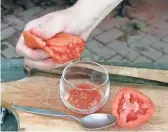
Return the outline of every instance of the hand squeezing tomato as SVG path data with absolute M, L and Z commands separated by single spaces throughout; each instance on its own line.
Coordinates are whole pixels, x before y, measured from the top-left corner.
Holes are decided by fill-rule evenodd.
M 79 59 L 84 50 L 85 42 L 80 38 L 79 37 L 64 33 L 60 33 L 56 35 L 52 38 L 48 40 L 43 40 L 40 38 L 39 38 L 31 33 L 31 30 L 27 30 L 29 31 L 24 31 L 23 33 L 25 44 L 30 48 L 37 48 L 42 49 L 49 54 L 50 57 L 55 60 L 55 62 L 59 63 L 60 64 L 76 59 Z
M 146 96 L 140 92 L 135 89 L 131 88 L 124 88 L 117 92 L 117 93 L 113 100 L 112 105 L 112 113 L 117 117 L 117 121 L 119 126 L 125 128 L 130 128 L 138 126 L 144 123 L 150 119 L 153 116 L 155 108 L 154 109 L 154 105 L 150 99 Z

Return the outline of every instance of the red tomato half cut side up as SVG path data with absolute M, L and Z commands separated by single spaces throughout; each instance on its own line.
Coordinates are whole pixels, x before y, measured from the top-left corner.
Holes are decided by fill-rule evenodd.
M 125 128 L 132 128 L 140 125 L 151 119 L 154 113 L 155 109 L 154 105 L 149 97 L 148 97 L 142 93 L 135 89 L 131 88 L 123 88 L 117 92 L 112 102 L 112 114 L 116 116 L 117 117 L 117 121 L 119 126 Z

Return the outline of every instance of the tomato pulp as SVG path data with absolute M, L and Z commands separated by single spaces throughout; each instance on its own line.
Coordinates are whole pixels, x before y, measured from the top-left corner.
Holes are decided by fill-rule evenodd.
M 76 85 L 76 88 L 70 89 L 67 93 L 65 97 L 66 100 L 73 106 L 79 109 L 87 110 L 97 106 L 101 103 L 102 99 L 102 96 L 100 91 L 96 90 L 93 89 L 97 86 L 96 85 L 88 83 L 84 83 Z
M 80 59 L 80 57 L 84 50 L 85 42 L 80 38 L 76 36 L 64 33 L 60 33 L 56 35 L 52 38 L 47 40 L 43 40 L 34 35 L 33 34 L 32 32 L 28 30 L 29 31 L 24 31 L 23 34 L 25 43 L 27 46 L 27 47 L 35 49 L 37 48 L 42 49 L 47 53 L 48 53 L 50 57 L 58 63 L 61 64 L 66 62 L 71 61 L 75 59 Z
M 154 105 L 149 97 L 140 92 L 135 89 L 131 88 L 124 88 L 120 90 L 119 90 L 115 96 L 112 102 L 112 114 L 116 116 L 117 117 L 117 121 L 119 126 L 125 128 L 130 128 L 138 126 L 144 123 L 150 119 L 153 115 L 155 110 Z

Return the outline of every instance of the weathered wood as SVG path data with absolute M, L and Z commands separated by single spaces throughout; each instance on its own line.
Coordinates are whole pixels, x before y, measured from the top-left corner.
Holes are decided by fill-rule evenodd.
M 131 67 L 118 66 L 102 65 L 108 72 L 110 74 L 122 75 L 124 76 L 140 78 L 153 80 L 154 81 L 159 81 L 168 83 L 168 70 L 152 69 L 141 68 Z M 30 73 L 31 76 L 31 72 L 43 72 L 53 74 L 58 74 L 58 75 L 62 74 L 62 72 L 64 68 L 59 68 L 51 70 L 46 70 L 32 69 L 28 67 L 25 67 Z M 98 67 L 96 70 L 94 65 L 80 64 L 78 64 L 77 67 L 74 67 L 74 70 L 78 68 L 78 69 L 81 68 L 81 70 L 85 70 L 86 72 L 86 73 L 91 69 L 93 69 L 98 72 L 103 72 Z
M 59 93 L 59 78 L 50 77 L 44 76 L 32 76 L 16 81 L 4 83 L 1 84 L 2 88 L 2 99 L 6 101 L 11 102 L 18 105 L 33 107 L 42 108 L 48 108 L 53 110 L 60 111 L 71 114 L 81 117 L 81 115 L 74 113 L 66 108 L 63 104 L 60 98 Z M 137 89 L 150 97 L 156 106 L 156 110 L 155 114 L 151 120 L 145 124 L 130 131 L 136 131 L 149 130 L 154 131 L 156 130 L 161 131 L 165 130 L 168 131 L 168 113 L 167 115 L 168 109 L 168 87 L 164 87 L 148 86 L 142 86 L 132 85 L 117 83 L 113 83 L 111 86 L 111 91 L 107 102 L 102 109 L 97 112 L 111 113 L 111 102 L 115 92 L 121 88 L 126 87 L 133 87 Z M 20 119 L 20 126 L 22 130 L 27 131 L 45 131 L 78 130 L 85 130 L 76 121 L 69 119 L 44 116 L 36 115 L 28 113 L 17 111 Z M 110 131 L 114 130 L 118 131 L 121 130 L 127 130 L 123 129 L 113 126 L 102 130 Z M 155 77 L 160 77 L 160 73 L 155 73 Z M 166 78 L 166 74 L 161 75 Z M 139 72 L 137 72 L 138 77 Z

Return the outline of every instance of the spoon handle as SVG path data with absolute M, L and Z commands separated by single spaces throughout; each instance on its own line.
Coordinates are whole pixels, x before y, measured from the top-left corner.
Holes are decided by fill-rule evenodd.
M 58 117 L 69 117 L 74 119 L 78 121 L 79 121 L 79 118 L 76 117 L 71 115 L 60 112 L 55 111 L 47 109 L 35 108 L 21 106 L 15 105 L 13 105 L 14 108 L 18 110 L 30 113 L 41 115 L 51 116 Z

